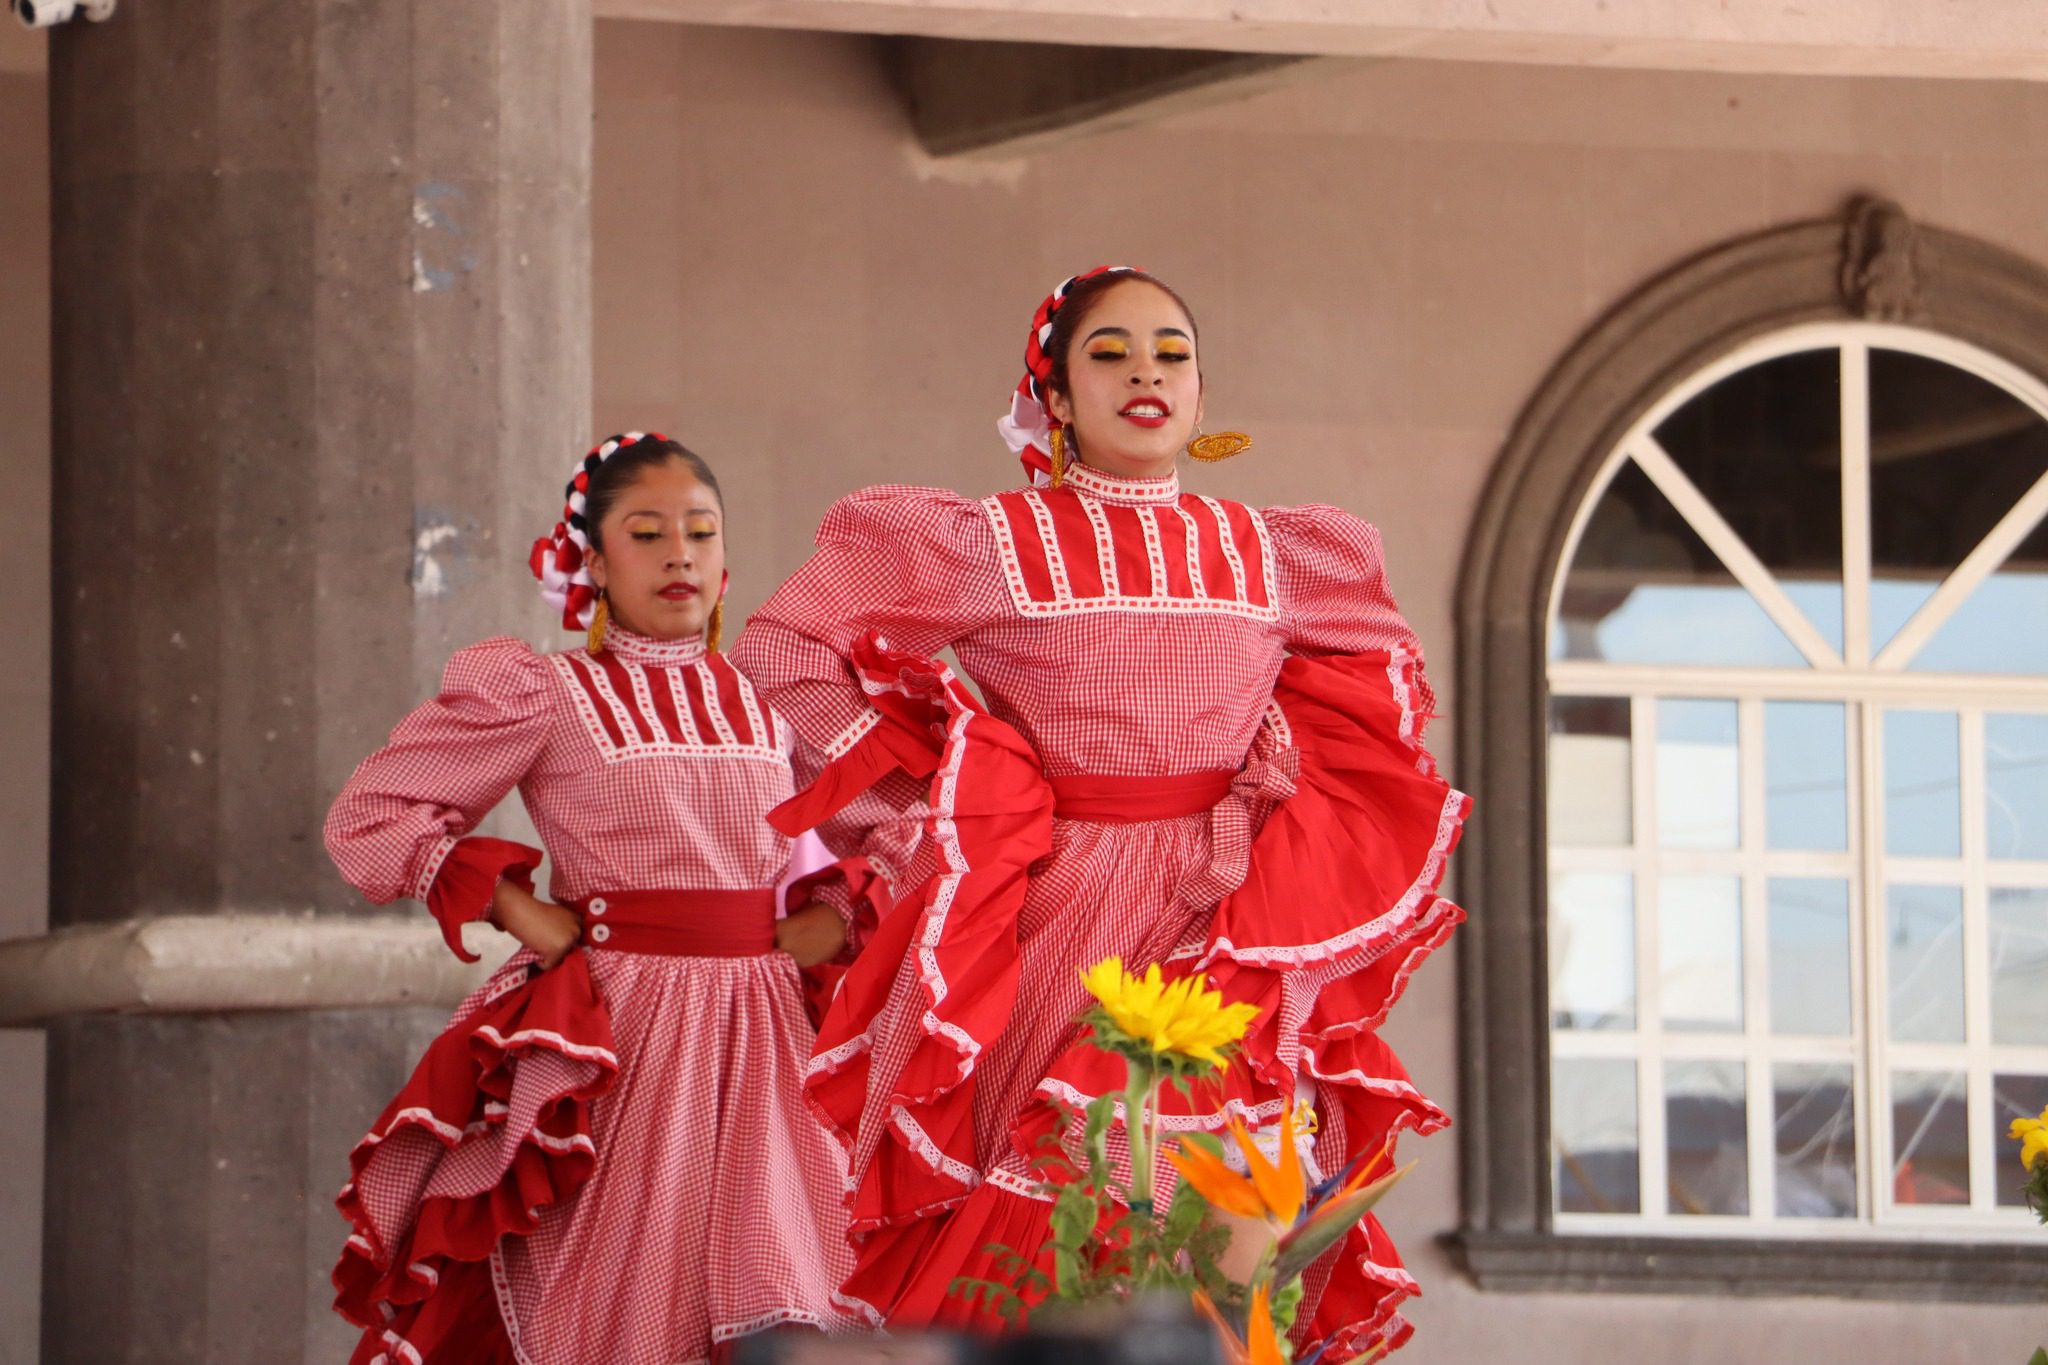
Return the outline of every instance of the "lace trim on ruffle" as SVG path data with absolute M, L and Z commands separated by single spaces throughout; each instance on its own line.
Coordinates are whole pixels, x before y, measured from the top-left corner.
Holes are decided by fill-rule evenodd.
M 1255 1128 L 1278 1121 L 1284 1111 L 1284 1101 L 1278 1098 L 1251 1105 L 1232 1097 L 1221 1108 L 1205 1114 L 1165 1114 L 1157 1116 L 1157 1125 L 1161 1131 L 1176 1132 L 1198 1131 L 1219 1132 L 1227 1128 L 1233 1116 Z M 1035 1092 L 1082 1110 L 1100 1096 L 1088 1095 L 1067 1081 L 1048 1077 L 1038 1083 Z M 1120 1125 L 1126 1123 L 1124 1103 L 1119 1099 L 1114 1106 L 1114 1121 Z
M 714 1326 L 711 1330 L 711 1340 L 716 1343 L 729 1341 L 782 1325 L 799 1324 L 825 1329 L 827 1324 L 823 1316 L 811 1310 L 792 1307 L 783 1307 L 756 1316 L 743 1322 Z
M 881 722 L 882 714 L 871 707 L 830 741 L 823 749 L 823 756 L 828 762 L 842 757 Z
M 885 1324 L 885 1315 L 873 1305 L 862 1299 L 846 1293 L 842 1289 L 831 1293 L 830 1300 L 836 1307 L 863 1318 L 871 1328 L 879 1329 Z
M 1053 1202 L 1051 1198 L 1044 1192 L 1039 1183 L 1005 1168 L 999 1167 L 987 1175 L 986 1183 L 996 1189 L 1040 1202 Z
M 500 1034 L 493 1025 L 482 1025 L 476 1031 L 475 1036 L 487 1039 L 495 1046 L 508 1051 L 518 1046 L 540 1044 L 579 1059 L 604 1064 L 615 1070 L 619 1068 L 618 1058 L 611 1050 L 593 1045 L 575 1043 L 550 1030 L 532 1029 L 521 1029 L 508 1038 Z

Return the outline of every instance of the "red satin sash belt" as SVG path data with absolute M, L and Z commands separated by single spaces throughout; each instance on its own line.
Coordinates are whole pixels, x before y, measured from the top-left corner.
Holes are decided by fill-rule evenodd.
M 584 922 L 583 944 L 611 951 L 655 955 L 715 957 L 744 957 L 768 954 L 775 947 L 776 891 L 772 888 L 736 890 L 683 890 L 600 893 L 570 906 Z
M 1209 810 L 1227 795 L 1238 770 L 1230 769 L 1162 776 L 1134 776 L 1077 774 L 1047 778 L 1055 796 L 1055 817 L 1101 823 L 1129 823 L 1176 818 Z

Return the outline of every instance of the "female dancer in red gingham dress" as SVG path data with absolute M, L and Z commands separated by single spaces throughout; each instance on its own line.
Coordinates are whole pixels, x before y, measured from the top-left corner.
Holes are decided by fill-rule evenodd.
M 865 858 L 819 873 L 803 890 L 838 907 L 809 904 L 777 924 L 774 893 L 792 849 L 762 818 L 820 763 L 714 646 L 724 559 L 720 497 L 703 462 L 662 437 L 632 435 L 601 444 L 577 472 L 562 526 L 535 547 L 534 568 L 569 626 L 590 629 L 590 645 L 546 656 L 505 637 L 457 653 L 437 698 L 413 712 L 351 778 L 328 817 L 327 846 L 348 881 L 379 904 L 404 894 L 428 903 L 458 955 L 461 923 L 488 915 L 527 945 L 467 1001 L 352 1157 L 352 1178 L 338 1202 L 354 1226 L 335 1274 L 338 1310 L 365 1329 L 356 1362 L 671 1365 L 718 1355 L 717 1344 L 775 1324 L 849 1325 L 834 1292 L 850 1267 L 841 1199 L 845 1161 L 799 1097 L 812 1040 L 797 971 L 841 952 L 847 910 L 873 875 Z M 517 786 L 552 861 L 552 905 L 531 895 L 540 850 L 468 832 Z M 854 806 L 878 850 L 891 835 L 889 811 Z
M 1433 704 L 1414 637 L 1389 595 L 1376 531 L 1328 505 L 1259 510 L 1181 491 L 1173 466 L 1201 408 L 1193 322 L 1175 294 L 1139 272 L 1105 269 L 1066 283 L 1039 310 L 1006 433 L 1036 484 L 978 501 L 931 488 L 875 487 L 841 500 L 824 520 L 812 560 L 751 621 L 733 656 L 777 707 L 834 759 L 822 781 L 775 818 L 792 827 L 810 824 L 871 781 L 929 780 L 931 815 L 915 856 L 887 869 L 899 899 L 841 985 L 822 1029 L 806 1093 L 850 1151 L 856 1268 L 845 1290 L 897 1324 L 978 1320 L 948 1289 L 955 1276 L 994 1278 L 990 1244 L 1034 1251 L 1044 1241 L 1047 1205 L 1035 1198 L 1026 1156 L 1072 1106 L 1122 1085 L 1121 1063 L 1076 1042 L 1085 998 L 1078 969 L 1108 956 L 1209 974 L 1229 998 L 1261 1006 L 1253 1033 L 1218 1094 L 1168 1101 L 1168 1129 L 1275 1123 L 1288 1097 L 1312 1095 L 1321 1123 L 1311 1158 L 1322 1170 L 1446 1121 L 1375 1033 L 1411 973 L 1463 916 L 1435 892 L 1469 804 L 1439 778 L 1421 737 Z M 1296 1331 L 1336 1359 L 1408 1336 L 1396 1306 L 1416 1288 L 1383 1230 L 1369 1217 L 1311 1275 Z M 931 656 L 948 645 L 987 698 L 985 709 Z

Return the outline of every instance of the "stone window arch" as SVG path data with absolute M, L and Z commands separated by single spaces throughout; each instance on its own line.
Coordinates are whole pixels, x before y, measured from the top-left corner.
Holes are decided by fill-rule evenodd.
M 1475 523 L 1460 594 L 1460 758 L 1480 802 L 1459 889 L 1476 913 L 1460 950 L 1464 1226 L 1453 1240 L 1481 1285 L 2030 1297 L 2048 1261 L 2011 1199 L 2014 1151 L 1992 1134 L 2001 1107 L 2048 1103 L 2048 1015 L 2033 1019 L 2031 985 L 2047 998 L 2048 823 L 2048 650 L 1998 622 L 2048 613 L 2048 272 L 1989 245 L 1913 222 L 1893 204 L 1860 201 L 1842 221 L 1798 224 L 1719 247 L 1657 279 L 1592 327 L 1538 389 L 1506 447 Z

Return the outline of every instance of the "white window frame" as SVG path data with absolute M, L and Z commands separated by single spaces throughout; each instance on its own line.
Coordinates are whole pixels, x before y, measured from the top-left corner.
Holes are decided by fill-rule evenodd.
M 1983 718 L 1991 710 L 2048 711 L 2048 677 L 1906 672 L 1910 660 L 2048 512 L 2048 475 L 2031 487 L 1874 657 L 1870 626 L 1869 354 L 1873 348 L 1902 351 L 1954 366 L 2002 388 L 2048 422 L 2048 384 L 1988 351 L 1942 334 L 1902 324 L 1846 320 L 1798 325 L 1755 338 L 1695 372 L 1651 405 L 1612 448 L 1575 513 L 1549 594 L 1545 635 L 1557 623 L 1566 579 L 1594 510 L 1623 463 L 1631 457 L 1807 660 L 1808 668 L 1637 665 L 1552 659 L 1546 673 L 1552 697 L 1626 697 L 1631 702 L 1632 844 L 1610 848 L 1550 847 L 1550 872 L 1631 872 L 1635 881 L 1636 1028 L 1628 1031 L 1549 1030 L 1551 1057 L 1632 1057 L 1637 1063 L 1640 1214 L 1553 1213 L 1557 1233 L 2016 1241 L 2040 1237 L 2029 1210 L 1995 1207 L 1996 1179 L 2018 1173 L 2014 1152 L 1990 1136 L 1990 1075 L 2006 1070 L 2048 1074 L 2048 1048 L 1992 1045 L 1986 961 L 1988 887 L 2048 887 L 2048 862 L 1989 862 L 1970 853 L 1984 848 Z M 1654 438 L 1663 420 L 1712 385 L 1764 361 L 1821 348 L 1841 356 L 1844 648 L 1838 653 Z M 1656 885 L 1663 871 L 1731 874 L 1743 881 L 1744 1031 L 1735 1047 L 1728 1036 L 1661 1033 Z M 1769 1033 L 1765 880 L 1776 875 L 1844 878 L 1850 889 L 1853 1027 L 1848 1039 L 1776 1038 Z M 1962 886 L 1967 1040 L 1964 1044 L 1901 1044 L 1888 1040 L 1881 983 L 1887 981 L 1882 905 L 1871 892 L 1918 876 Z M 1792 1219 L 1775 1215 L 1773 1060 L 1850 1063 L 1855 1078 L 1859 1214 L 1854 1218 Z M 1665 1061 L 1687 1056 L 1744 1061 L 1751 1211 L 1745 1216 L 1666 1214 Z M 1736 850 L 1664 850 L 1656 847 L 1655 706 L 1663 698 L 1733 699 L 1738 706 L 1742 839 Z M 1788 852 L 1764 848 L 1763 710 L 1767 700 L 1833 701 L 1845 705 L 1850 811 L 1849 847 L 1842 852 Z M 1960 717 L 1963 858 L 1911 859 L 1884 854 L 1881 726 L 1883 708 L 1953 711 Z M 1965 1070 L 1972 1198 L 1969 1206 L 1899 1206 L 1892 1202 L 1889 1078 L 1894 1067 Z

